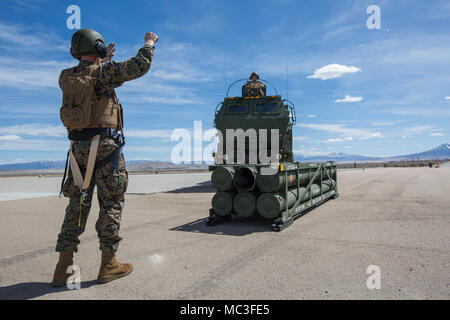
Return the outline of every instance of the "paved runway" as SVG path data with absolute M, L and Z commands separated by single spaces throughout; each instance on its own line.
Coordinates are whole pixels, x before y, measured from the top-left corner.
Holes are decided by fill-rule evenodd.
M 0 201 L 14 200 L 19 199 L 36 198 L 50 196 L 57 196 L 60 190 L 62 177 L 43 177 L 33 176 L 31 177 L 0 177 Z M 186 173 L 174 174 L 176 173 L 164 174 L 130 175 L 128 190 L 127 192 L 131 194 L 146 194 L 158 192 L 164 192 L 180 188 L 191 187 L 210 178 L 211 173 L 207 172 L 191 174 Z
M 245 220 L 237 219 L 215 227 L 206 227 L 204 223 L 214 191 L 207 181 L 210 174 L 193 174 L 185 179 L 196 184 L 193 188 L 182 183 L 168 188 L 177 190 L 143 195 L 127 195 L 121 234 L 124 238 L 119 249 L 118 259 L 136 264 L 132 275 L 104 285 L 97 285 L 95 281 L 98 272 L 100 254 L 94 227 L 99 205 L 94 206 L 75 261 L 82 269 L 81 290 L 55 289 L 49 285 L 57 259 L 54 248 L 67 200 L 50 197 L 0 202 L 0 299 L 286 299 L 450 299 L 450 167 L 437 169 L 421 168 L 381 168 L 361 170 L 339 170 L 338 181 L 341 197 L 329 201 L 299 219 L 291 226 L 280 233 L 271 232 L 270 222 L 257 219 Z M 380 289 L 367 289 L 367 268 L 372 265 L 378 266 L 381 273 Z M 144 177 L 139 183 L 150 188 L 156 182 Z

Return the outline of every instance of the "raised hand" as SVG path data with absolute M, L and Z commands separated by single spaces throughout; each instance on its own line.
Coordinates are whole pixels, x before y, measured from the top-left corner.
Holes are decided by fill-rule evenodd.
M 153 45 L 158 41 L 159 37 L 155 34 L 152 32 L 147 32 L 145 35 L 145 44 L 152 45 Z
M 109 61 L 114 57 L 116 49 L 115 47 L 115 43 L 110 43 L 107 48 L 108 50 L 108 56 L 102 59 L 102 63 L 105 63 Z

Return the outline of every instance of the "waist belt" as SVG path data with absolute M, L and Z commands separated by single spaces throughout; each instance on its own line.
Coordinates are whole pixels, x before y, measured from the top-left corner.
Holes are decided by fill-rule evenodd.
M 121 135 L 121 131 L 115 128 L 87 128 L 89 129 L 77 130 L 71 130 L 69 133 L 69 140 L 76 141 L 81 141 L 88 140 L 92 138 L 97 135 L 102 135 L 109 136 L 115 138 Z

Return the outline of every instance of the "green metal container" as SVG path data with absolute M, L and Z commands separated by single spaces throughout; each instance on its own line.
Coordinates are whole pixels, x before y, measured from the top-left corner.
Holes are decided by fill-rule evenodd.
M 232 192 L 218 192 L 213 196 L 212 201 L 212 208 L 216 214 L 220 215 L 221 216 L 227 216 L 232 214 L 233 208 L 233 203 L 234 193 Z
M 235 195 L 233 202 L 233 206 L 234 210 L 238 216 L 243 217 L 249 217 L 255 214 L 256 212 L 256 203 L 258 196 L 259 195 L 255 192 L 242 192 Z
M 280 190 L 285 184 L 285 180 L 286 178 L 283 172 L 279 172 L 278 174 L 270 175 L 261 175 L 257 176 L 256 180 L 256 184 L 258 188 L 261 192 L 276 192 Z M 298 175 L 299 179 L 299 185 L 305 185 L 309 183 L 310 179 L 310 174 L 308 169 L 302 169 Z M 288 173 L 287 177 L 288 187 L 292 187 L 297 185 L 297 176 L 294 170 L 293 172 Z M 336 173 L 336 169 L 326 168 L 327 171 L 331 177 L 334 177 Z M 318 176 L 315 182 L 320 182 L 320 176 Z
M 257 200 L 257 208 L 258 214 L 267 219 L 274 219 L 280 216 L 282 211 L 286 210 L 286 202 L 283 195 L 279 193 L 263 193 Z M 314 198 L 320 195 L 321 193 L 320 187 L 316 184 L 311 184 L 311 196 L 308 190 L 300 203 L 307 201 L 311 198 Z M 297 188 L 293 188 L 288 190 L 287 197 L 288 208 L 290 208 L 297 202 L 298 196 Z M 332 182 L 329 180 L 325 180 L 322 184 L 322 192 L 324 193 L 330 191 L 332 187 Z M 298 188 L 301 195 L 305 190 L 305 188 Z
M 228 191 L 232 189 L 233 185 L 233 177 L 235 173 L 235 168 L 231 167 L 218 167 L 212 172 L 211 179 L 214 188 L 218 191 Z
M 251 191 L 255 188 L 256 184 L 256 178 L 258 174 L 258 170 L 253 166 L 249 166 L 245 167 L 241 167 L 237 168 L 234 174 L 233 179 L 233 184 L 237 191 L 242 192 L 246 192 Z

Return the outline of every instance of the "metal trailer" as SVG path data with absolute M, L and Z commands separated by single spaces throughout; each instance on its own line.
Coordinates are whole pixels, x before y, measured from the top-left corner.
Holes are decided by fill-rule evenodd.
M 263 176 L 259 174 L 262 167 L 268 167 L 269 165 L 260 164 L 248 165 L 218 165 L 210 166 L 209 170 L 213 172 L 213 186 L 218 184 L 214 179 L 214 173 L 218 169 L 229 174 L 233 181 L 224 181 L 222 176 L 219 180 L 229 187 L 225 190 L 218 191 L 213 198 L 207 225 L 212 226 L 230 219 L 235 215 L 243 217 L 252 216 L 252 210 L 263 218 L 273 220 L 272 227 L 274 231 L 280 231 L 292 224 L 294 220 L 310 209 L 323 203 L 327 200 L 337 198 L 338 196 L 336 163 L 332 162 L 324 163 L 280 163 L 278 172 L 272 176 Z M 241 189 L 237 182 L 242 178 L 238 175 L 247 170 L 253 175 L 247 176 L 247 184 Z M 273 183 L 264 185 L 259 178 L 268 177 Z M 240 197 L 244 199 L 239 207 L 235 200 Z M 279 185 L 275 186 L 274 180 L 280 180 Z M 255 199 L 254 204 L 251 199 Z
M 308 210 L 321 204 L 330 199 L 334 199 L 339 196 L 337 184 L 337 175 L 336 164 L 333 162 L 328 162 L 326 163 L 306 163 L 286 164 L 280 165 L 284 168 L 280 168 L 280 169 L 285 178 L 285 182 L 283 186 L 283 200 L 288 203 L 289 186 L 288 185 L 288 177 L 289 173 L 294 173 L 298 182 L 295 188 L 298 196 L 294 204 L 286 206 L 284 210 L 278 218 L 277 217 L 272 225 L 274 231 L 280 231 L 291 225 L 294 220 L 303 214 Z M 304 169 L 308 170 L 310 178 L 308 183 L 305 188 L 301 188 L 299 176 Z M 312 186 L 316 184 L 316 179 L 319 179 L 319 192 L 317 193 L 312 190 Z M 324 190 L 324 181 L 330 181 L 331 185 L 329 190 Z M 329 171 L 335 171 L 330 175 Z

